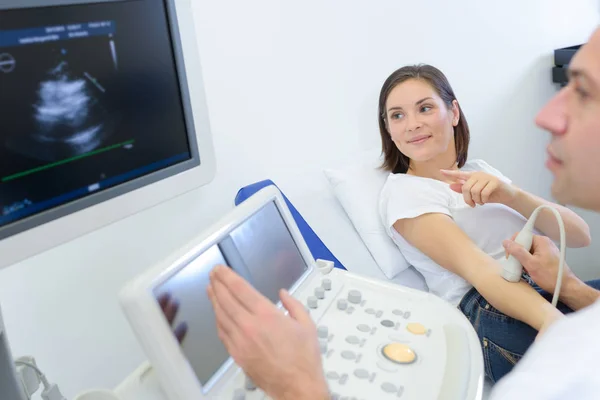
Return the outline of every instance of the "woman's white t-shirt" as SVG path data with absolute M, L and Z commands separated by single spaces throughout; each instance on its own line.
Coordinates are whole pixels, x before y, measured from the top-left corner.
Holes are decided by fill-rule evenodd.
M 458 305 L 461 299 L 472 287 L 467 281 L 439 265 L 409 243 L 392 227 L 397 220 L 413 218 L 430 213 L 440 213 L 450 216 L 454 221 L 480 249 L 496 260 L 504 259 L 505 254 L 502 242 L 523 228 L 527 219 L 509 207 L 499 204 L 488 204 L 472 208 L 466 204 L 462 195 L 451 190 L 448 183 L 432 179 L 403 174 L 390 174 L 382 190 L 380 198 L 380 216 L 386 230 L 408 262 L 422 274 L 431 292 L 454 305 Z M 482 171 L 496 176 L 507 183 L 512 183 L 508 178 L 482 160 L 470 160 L 463 166 L 462 171 Z

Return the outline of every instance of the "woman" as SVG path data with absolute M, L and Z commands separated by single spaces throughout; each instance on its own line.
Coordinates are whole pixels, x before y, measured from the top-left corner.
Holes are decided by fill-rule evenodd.
M 505 253 L 501 242 L 520 230 L 535 208 L 542 204 L 551 204 L 558 209 L 564 221 L 568 247 L 582 247 L 590 244 L 589 228 L 583 220 L 567 208 L 551 203 L 515 187 L 508 178 L 481 160 L 467 161 L 469 138 L 468 124 L 451 87 L 443 73 L 431 65 L 403 67 L 392 74 L 383 85 L 379 101 L 379 121 L 384 159 L 383 168 L 391 172 L 381 193 L 380 214 L 386 229 L 409 263 L 423 274 L 431 292 L 459 307 L 472 323 L 482 342 L 486 375 L 494 382 L 504 376 L 521 357 L 538 334 L 569 310 L 565 305 L 555 309 L 544 296 L 549 296 L 529 282 L 510 283 L 503 279 L 500 272 Z M 559 230 L 553 214 L 545 209 L 537 218 L 535 229 L 554 240 L 559 240 Z

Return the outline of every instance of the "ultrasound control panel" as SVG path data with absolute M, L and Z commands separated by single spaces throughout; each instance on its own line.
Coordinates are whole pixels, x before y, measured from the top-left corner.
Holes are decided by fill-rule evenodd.
M 324 373 L 328 383 L 332 399 L 361 400 L 374 399 L 480 399 L 483 382 L 483 359 L 478 339 L 470 324 L 457 309 L 430 294 L 358 276 L 348 272 L 330 268 L 327 262 L 319 261 L 319 271 L 292 295 L 302 301 L 317 325 L 317 334 L 323 361 Z M 240 371 L 219 398 L 239 400 L 269 399 Z

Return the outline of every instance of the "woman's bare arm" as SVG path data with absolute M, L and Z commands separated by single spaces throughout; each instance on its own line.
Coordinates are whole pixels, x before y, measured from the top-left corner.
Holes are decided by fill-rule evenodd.
M 398 220 L 394 225 L 394 229 L 410 243 L 441 266 L 458 275 L 473 285 L 490 304 L 505 314 L 523 322 L 537 330 L 541 330 L 563 315 L 548 302 L 536 291 L 525 282 L 513 283 L 504 280 L 500 274 L 501 265 L 476 246 L 471 240 L 455 223 L 449 216 L 437 213 L 429 213 L 415 218 Z

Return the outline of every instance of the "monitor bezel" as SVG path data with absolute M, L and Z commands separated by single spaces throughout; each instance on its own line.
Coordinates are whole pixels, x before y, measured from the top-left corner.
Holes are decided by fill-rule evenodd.
M 182 105 L 190 151 L 190 159 L 134 179 L 118 185 L 25 218 L 0 228 L 0 253 L 9 255 L 0 259 L 0 268 L 10 265 L 160 203 L 210 182 L 215 176 L 215 161 L 199 57 L 191 6 L 191 0 L 161 0 L 165 8 Z M 0 11 L 15 9 L 139 1 L 145 0 L 28 0 L 5 0 L 0 6 Z M 79 221 L 63 222 L 75 218 Z M 188 74 L 186 70 L 193 71 L 193 75 Z

